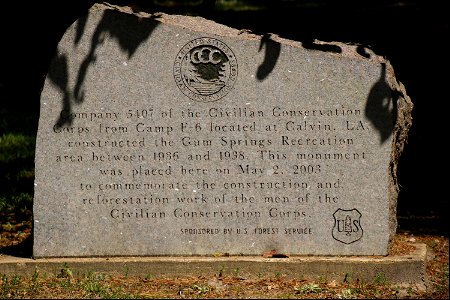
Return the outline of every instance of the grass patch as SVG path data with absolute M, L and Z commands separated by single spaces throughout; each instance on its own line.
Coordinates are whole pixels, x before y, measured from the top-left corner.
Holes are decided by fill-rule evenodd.
M 23 213 L 32 210 L 34 186 L 33 187 L 34 177 L 35 137 L 26 135 L 19 133 L 8 133 L 0 136 L 0 186 L 3 186 L 0 190 L 0 210 L 2 213 L 15 212 Z M 2 218 L 2 223 L 5 223 Z
M 8 133 L 0 136 L 0 163 L 7 163 L 22 159 L 34 158 L 35 150 L 35 136 L 28 136 L 18 133 Z

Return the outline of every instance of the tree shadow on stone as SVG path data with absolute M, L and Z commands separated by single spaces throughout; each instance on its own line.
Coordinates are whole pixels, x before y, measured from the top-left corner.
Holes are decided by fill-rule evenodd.
M 107 39 L 111 39 L 115 40 L 122 51 L 126 53 L 130 60 L 141 44 L 148 39 L 153 31 L 159 24 L 152 16 L 148 18 L 142 18 L 113 10 L 105 10 L 101 19 L 97 25 L 90 41 L 90 48 L 82 62 L 79 70 L 73 91 L 71 91 L 68 82 L 68 77 L 70 73 L 66 56 L 63 54 L 58 54 L 55 58 L 49 72 L 49 78 L 60 90 L 63 95 L 63 113 L 56 123 L 57 128 L 67 125 L 71 125 L 72 121 L 70 117 L 73 104 L 84 102 L 85 96 L 84 84 L 89 68 L 97 61 L 97 51 Z M 79 43 L 84 32 L 88 18 L 88 14 L 78 18 L 74 46 Z
M 386 63 L 381 63 L 381 70 L 379 79 L 372 87 L 369 93 L 365 110 L 365 116 L 369 119 L 373 126 L 378 132 L 380 136 L 380 144 L 386 142 L 392 133 L 395 125 L 397 110 L 396 101 L 398 97 L 386 82 Z
M 325 52 L 340 53 L 342 53 L 342 49 L 339 46 L 331 44 L 320 44 L 315 42 L 314 40 L 309 39 L 302 42 L 302 45 L 305 49 L 314 50 Z
M 265 50 L 265 55 L 264 60 L 258 68 L 256 76 L 259 81 L 264 80 L 273 70 L 279 57 L 281 49 L 281 44 L 271 39 L 270 34 L 264 34 L 261 40 L 259 50 L 260 52 L 264 46 Z

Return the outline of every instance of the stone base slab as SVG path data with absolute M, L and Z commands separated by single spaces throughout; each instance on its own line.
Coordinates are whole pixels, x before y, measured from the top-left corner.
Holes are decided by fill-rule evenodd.
M 413 286 L 421 290 L 425 290 L 427 285 L 426 276 L 427 246 L 421 243 L 415 244 L 416 250 L 406 255 L 396 255 L 369 257 L 371 256 L 293 256 L 286 258 L 270 258 L 251 256 L 208 257 L 102 257 L 76 258 L 44 258 L 34 259 L 0 255 L 0 274 L 29 276 L 36 271 L 42 274 L 53 275 L 60 274 L 63 268 L 68 267 L 74 275 L 90 272 L 109 274 L 147 275 L 151 274 L 153 277 L 188 276 L 236 275 L 245 278 L 262 278 L 266 276 L 280 275 L 286 278 L 321 279 L 342 281 L 347 277 L 350 281 L 371 282 L 382 274 L 389 284 Z

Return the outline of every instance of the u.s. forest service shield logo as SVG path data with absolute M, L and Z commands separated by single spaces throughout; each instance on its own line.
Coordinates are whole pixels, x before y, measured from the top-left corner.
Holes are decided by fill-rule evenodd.
M 230 48 L 223 42 L 214 38 L 202 37 L 193 40 L 186 44 L 179 52 L 176 57 L 174 65 L 174 75 L 175 81 L 179 89 L 188 97 L 193 100 L 203 102 L 208 102 L 215 101 L 223 97 L 232 89 L 233 85 L 236 80 L 238 67 L 236 57 Z
M 363 230 L 361 226 L 361 213 L 356 209 L 346 210 L 342 209 L 338 209 L 333 215 L 334 219 L 334 226 L 332 231 L 332 235 L 334 239 L 338 241 L 346 244 L 350 244 L 355 242 L 361 239 L 363 235 Z

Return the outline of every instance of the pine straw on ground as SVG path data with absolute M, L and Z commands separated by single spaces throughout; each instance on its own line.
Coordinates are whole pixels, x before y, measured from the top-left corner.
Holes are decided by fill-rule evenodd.
M 11 276 L 2 275 L 0 282 L 0 298 L 39 298 L 43 299 L 82 298 L 168 298 L 172 299 L 197 298 L 223 299 L 228 298 L 286 298 L 321 299 L 325 298 L 344 299 L 371 299 L 375 298 L 392 299 L 404 298 L 419 299 L 449 299 L 449 241 L 448 236 L 428 234 L 416 234 L 406 231 L 398 233 L 394 240 L 390 255 L 406 254 L 414 250 L 413 242 L 419 242 L 427 244 L 429 252 L 427 271 L 429 282 L 427 292 L 421 291 L 414 287 L 406 287 L 391 285 L 382 276 L 369 283 L 353 282 L 349 279 L 341 282 L 328 281 L 324 279 L 308 280 L 300 278 L 296 279 L 289 279 L 280 274 L 275 274 L 271 277 L 263 277 L 258 279 L 241 277 L 238 273 L 230 275 L 217 274 L 209 277 L 153 277 L 149 274 L 145 276 L 129 276 L 125 274 L 114 275 L 97 273 L 83 274 L 73 274 L 70 269 L 62 269 L 60 274 L 42 274 L 36 273 L 29 277 Z M 32 224 L 29 215 L 21 219 L 12 214 L 8 215 L 2 214 L 1 218 L 0 239 L 0 255 L 5 254 L 13 255 L 11 248 L 20 253 L 31 253 L 31 249 L 20 249 L 29 246 L 26 242 L 30 237 Z

